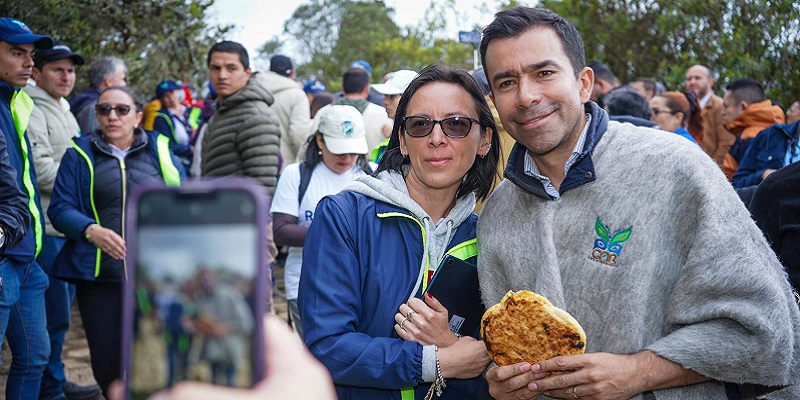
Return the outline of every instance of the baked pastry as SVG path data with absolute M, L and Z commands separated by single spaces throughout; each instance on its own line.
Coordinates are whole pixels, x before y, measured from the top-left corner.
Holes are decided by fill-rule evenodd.
M 585 350 L 586 336 L 580 324 L 567 312 L 552 305 L 546 298 L 531 291 L 524 290 L 516 292 L 509 291 L 499 303 L 489 308 L 483 315 L 480 332 L 492 360 L 499 366 L 511 365 L 520 362 L 534 363 L 562 355 L 582 354 Z

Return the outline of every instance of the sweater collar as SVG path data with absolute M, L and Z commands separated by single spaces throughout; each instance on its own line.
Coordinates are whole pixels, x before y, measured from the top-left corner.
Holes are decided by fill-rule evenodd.
M 591 119 L 583 149 L 578 159 L 569 170 L 560 187 L 559 193 L 563 195 L 566 191 L 594 181 L 596 177 L 592 157 L 593 150 L 607 129 L 609 119 L 608 114 L 595 103 L 590 101 L 584 105 L 585 113 L 591 114 Z M 524 160 L 527 149 L 519 143 L 515 143 L 509 156 L 508 163 L 504 173 L 505 177 L 517 186 L 529 193 L 548 200 L 556 200 L 547 193 L 542 182 L 524 173 Z

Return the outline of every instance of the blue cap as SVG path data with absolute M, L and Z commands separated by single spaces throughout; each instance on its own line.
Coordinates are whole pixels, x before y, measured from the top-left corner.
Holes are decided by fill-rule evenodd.
M 26 24 L 16 19 L 7 17 L 0 18 L 0 41 L 3 41 L 14 44 L 29 44 L 33 43 L 37 49 L 49 49 L 53 47 L 54 43 L 52 38 L 48 36 L 34 34 Z
M 357 60 L 352 63 L 350 67 L 354 67 L 361 68 L 365 70 L 371 75 L 372 75 L 372 70 L 371 66 L 367 61 L 363 60 Z
M 304 82 L 304 91 L 309 94 L 314 94 L 326 91 L 326 87 L 321 81 L 317 80 L 308 80 Z
M 172 79 L 168 79 L 161 82 L 157 85 L 156 90 L 156 98 L 162 98 L 166 93 L 177 90 L 183 89 L 187 87 L 183 82 Z

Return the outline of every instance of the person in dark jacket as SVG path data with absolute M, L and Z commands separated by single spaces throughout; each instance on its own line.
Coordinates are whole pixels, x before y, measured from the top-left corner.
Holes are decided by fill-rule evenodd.
M 780 168 L 791 164 L 800 160 L 800 147 L 798 147 L 798 139 L 800 139 L 800 122 L 789 124 L 775 124 L 761 132 L 753 139 L 748 149 L 745 153 L 731 182 L 735 188 L 743 188 L 757 185 L 773 172 Z
M 126 86 L 127 69 L 122 59 L 115 57 L 101 57 L 92 63 L 89 70 L 89 76 L 90 86 L 83 91 L 75 95 L 70 101 L 70 109 L 78 121 L 81 131 L 86 134 L 93 132 L 97 127 L 97 121 L 94 111 L 94 107 L 97 103 L 98 97 L 103 90 L 111 86 Z
M 433 273 L 447 254 L 471 261 L 476 256 L 475 233 L 477 216 L 473 211 L 475 199 L 487 197 L 493 183 L 500 152 L 494 119 L 478 85 L 468 72 L 441 66 L 428 66 L 413 80 L 401 98 L 395 117 L 390 142 L 375 176 L 361 176 L 340 194 L 323 198 L 317 207 L 305 241 L 298 297 L 298 304 L 304 327 L 304 340 L 310 350 L 331 372 L 339 399 L 421 399 L 431 392 L 440 393 L 442 399 L 462 399 L 489 398 L 488 387 L 481 373 L 490 361 L 483 342 L 468 336 L 460 338 L 448 328 L 448 310 L 436 299 L 427 295 L 421 298 Z
M 122 280 L 126 273 L 126 266 L 123 260 L 126 252 L 125 239 L 121 236 L 124 218 L 125 200 L 131 188 L 139 185 L 165 182 L 169 185 L 178 185 L 183 172 L 180 163 L 169 149 L 167 137 L 137 128 L 142 118 L 133 90 L 127 87 L 111 86 L 102 92 L 95 107 L 98 129 L 92 133 L 73 140 L 72 148 L 67 150 L 59 168 L 48 213 L 54 227 L 67 237 L 67 243 L 57 257 L 52 275 L 75 283 L 77 300 L 90 351 L 93 374 L 106 397 L 109 384 L 120 376 Z
M 34 66 L 33 57 L 36 50 L 52 48 L 54 43 L 51 37 L 33 34 L 30 28 L 19 20 L 3 17 L 0 21 L 0 129 L 7 147 L 0 157 L 6 160 L 15 172 L 14 183 L 18 189 L 0 197 L 10 196 L 12 209 L 19 191 L 23 193 L 24 206 L 29 218 L 20 221 L 13 217 L 1 222 L 10 224 L 1 228 L 5 231 L 7 227 L 11 238 L 10 244 L 1 246 L 2 256 L 0 260 L 0 335 L 5 335 L 12 353 L 12 359 L 5 391 L 6 399 L 38 399 L 41 377 L 48 360 L 50 346 L 46 326 L 44 295 L 49 280 L 35 258 L 41 251 L 45 229 L 39 195 L 37 178 L 27 128 L 34 104 L 30 96 L 19 88 L 26 87 Z
M 194 135 L 194 130 L 190 118 L 190 114 L 194 109 L 187 108 L 181 104 L 180 95 L 183 91 L 186 85 L 173 79 L 169 79 L 159 83 L 156 88 L 156 98 L 160 100 L 161 107 L 156 114 L 154 121 L 153 130 L 169 138 L 170 140 L 170 147 L 174 154 L 180 158 L 185 169 L 188 169 L 191 162 L 193 149 L 190 140 Z
M 750 204 L 750 210 L 753 218 L 766 237 L 772 248 L 788 273 L 789 279 L 795 291 L 800 292 L 800 163 L 796 163 L 780 169 L 766 178 L 758 187 Z

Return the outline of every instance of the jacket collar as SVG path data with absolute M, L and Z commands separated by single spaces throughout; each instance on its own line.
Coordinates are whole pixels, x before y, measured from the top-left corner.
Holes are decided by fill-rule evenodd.
M 591 114 L 592 117 L 583 149 L 577 161 L 572 165 L 558 191 L 562 194 L 569 190 L 594 181 L 596 177 L 592 157 L 593 150 L 607 129 L 609 119 L 608 114 L 595 103 L 590 101 L 585 104 L 585 112 Z M 537 179 L 524 173 L 524 158 L 527 150 L 520 143 L 515 143 L 510 154 L 504 176 L 520 188 L 536 196 L 549 200 L 555 199 L 546 192 L 542 183 Z
M 12 85 L 4 81 L 0 80 L 0 96 L 6 104 L 10 104 L 11 101 L 14 94 L 18 89 Z

